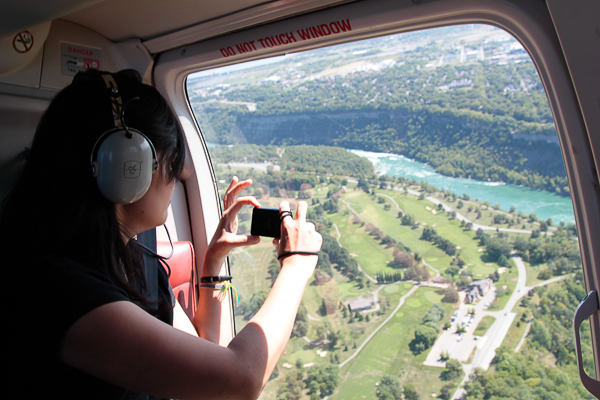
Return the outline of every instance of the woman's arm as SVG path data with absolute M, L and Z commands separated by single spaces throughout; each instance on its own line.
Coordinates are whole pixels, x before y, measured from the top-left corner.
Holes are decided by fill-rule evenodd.
M 191 335 L 198 337 L 198 334 L 196 329 L 193 325 L 189 318 L 181 306 L 178 300 L 175 300 L 175 305 L 173 309 L 173 326 L 181 331 L 185 332 Z
M 317 257 L 309 255 L 294 255 L 283 259 L 281 272 L 263 306 L 243 330 L 225 347 L 181 332 L 152 317 L 138 307 L 128 302 L 115 302 L 100 307 L 83 316 L 66 333 L 61 351 L 61 358 L 66 363 L 111 383 L 140 392 L 158 396 L 183 399 L 256 399 L 281 355 L 289 338 L 299 303 L 316 265 Z M 314 225 L 305 222 L 307 204 L 301 201 L 295 219 L 285 218 L 282 224 L 282 237 L 278 244 L 278 253 L 300 250 L 317 252 L 320 248 L 322 238 L 314 229 Z M 290 210 L 286 202 L 281 205 L 281 210 Z
M 256 236 L 237 235 L 238 222 L 237 214 L 245 204 L 260 208 L 260 203 L 252 196 L 237 198 L 241 192 L 252 184 L 251 180 L 240 181 L 234 176 L 223 198 L 224 211 L 215 233 L 206 251 L 201 271 L 201 276 L 208 276 L 227 275 L 225 260 L 233 248 L 260 243 L 260 238 Z M 221 327 L 229 325 L 230 314 L 223 312 L 223 298 L 219 290 L 201 289 L 199 293 L 198 310 L 192 322 L 199 336 L 212 342 L 226 347 L 232 339 L 231 332 L 222 330 Z

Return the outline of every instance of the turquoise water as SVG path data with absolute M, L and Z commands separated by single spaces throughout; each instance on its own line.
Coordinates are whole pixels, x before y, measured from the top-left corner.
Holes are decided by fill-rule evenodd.
M 485 182 L 461 178 L 454 178 L 441 175 L 428 165 L 399 155 L 353 150 L 349 150 L 354 154 L 366 158 L 372 162 L 380 175 L 385 174 L 394 177 L 402 176 L 408 179 L 413 179 L 419 182 L 423 181 L 440 189 L 449 190 L 460 196 L 466 193 L 472 199 L 484 202 L 489 201 L 492 205 L 500 204 L 501 209 L 509 210 L 511 206 L 527 214 L 535 213 L 537 217 L 544 220 L 551 218 L 553 223 L 566 222 L 574 222 L 574 214 L 570 197 L 559 196 L 553 193 L 497 182 Z

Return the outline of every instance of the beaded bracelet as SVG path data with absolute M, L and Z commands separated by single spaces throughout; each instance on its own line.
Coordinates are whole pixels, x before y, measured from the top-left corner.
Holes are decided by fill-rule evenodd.
M 237 289 L 232 283 L 228 281 L 224 281 L 223 283 L 201 283 L 199 284 L 199 288 L 206 288 L 210 289 L 219 290 L 220 291 L 222 296 L 226 298 L 228 290 L 231 288 L 234 290 L 236 297 L 236 306 L 239 307 L 239 298 Z

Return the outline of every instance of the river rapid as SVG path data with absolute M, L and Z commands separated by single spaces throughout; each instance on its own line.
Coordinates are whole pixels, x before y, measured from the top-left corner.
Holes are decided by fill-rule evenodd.
M 437 173 L 431 166 L 399 155 L 384 153 L 380 153 L 357 150 L 348 150 L 358 156 L 366 158 L 373 163 L 379 175 L 386 175 L 394 177 L 404 177 L 419 182 L 423 181 L 440 189 L 451 191 L 459 196 L 466 194 L 472 199 L 483 202 L 488 201 L 491 205 L 500 204 L 500 209 L 509 210 L 513 205 L 517 211 L 527 214 L 535 213 L 538 218 L 545 220 L 551 217 L 553 224 L 574 222 L 574 216 L 572 204 L 570 197 L 564 197 L 550 192 L 530 189 L 530 188 L 497 182 L 485 182 L 468 179 L 447 177 Z

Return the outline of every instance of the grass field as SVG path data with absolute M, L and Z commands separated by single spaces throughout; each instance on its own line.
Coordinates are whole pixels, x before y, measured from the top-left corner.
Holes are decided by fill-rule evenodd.
M 507 268 L 500 276 L 500 278 L 495 284 L 497 292 L 501 287 L 503 291 L 504 289 L 504 294 L 496 297 L 496 301 L 493 302 L 489 308 L 490 311 L 499 310 L 503 309 L 508 301 L 516 286 L 518 279 L 518 274 L 517 269 L 514 265 L 512 268 Z
M 474 240 L 475 232 L 462 229 L 458 220 L 454 219 L 442 212 L 434 214 L 432 212 L 435 208 L 432 203 L 426 200 L 420 200 L 415 196 L 398 191 L 386 190 L 379 190 L 376 192 L 387 195 L 395 200 L 404 213 L 413 215 L 422 227 L 415 229 L 401 224 L 395 204 L 388 212 L 384 210 L 385 203 L 378 203 L 375 196 L 370 196 L 362 191 L 352 191 L 343 195 L 343 200 L 347 201 L 363 220 L 370 222 L 399 242 L 410 248 L 414 252 L 418 253 L 431 265 L 442 273 L 449 267 L 452 258 L 432 243 L 420 239 L 423 225 L 433 227 L 440 235 L 458 246 L 459 254 L 474 273 L 474 278 L 484 278 L 499 267 L 494 263 L 488 265 L 482 261 L 477 241 Z M 363 263 L 373 272 L 384 271 L 386 262 L 392 260 L 392 252 L 384 250 L 375 239 L 371 239 L 367 245 L 357 234 L 365 233 L 364 228 L 359 232 L 357 224 L 352 224 L 352 213 L 342 220 L 335 215 L 329 216 L 337 225 L 346 227 L 346 232 L 341 231 L 343 240 L 347 240 L 348 246 L 357 246 L 362 250 L 366 250 L 365 245 L 374 249 L 368 257 L 373 259 L 359 264 L 364 267 Z M 353 235 L 351 239 L 346 239 L 345 235 Z M 354 225 L 354 228 L 349 228 L 347 224 Z
M 361 190 L 351 190 L 343 194 L 339 206 L 338 213 L 326 213 L 326 217 L 338 227 L 341 244 L 357 261 L 365 273 L 373 277 L 379 272 L 396 271 L 388 265 L 393 259 L 393 252 L 363 227 L 353 221 L 354 211 L 365 221 L 374 225 L 386 234 L 422 256 L 424 260 L 443 273 L 450 265 L 452 258 L 432 243 L 420 239 L 425 226 L 433 227 L 439 235 L 457 245 L 461 256 L 475 279 L 484 278 L 498 268 L 497 263 L 484 263 L 474 232 L 462 229 L 459 222 L 443 211 L 432 213 L 436 208 L 433 203 L 399 191 L 378 189 L 377 193 L 391 197 L 405 213 L 412 214 L 420 225 L 417 229 L 402 225 L 394 202 L 387 197 L 367 194 Z M 268 383 L 260 399 L 275 399 L 278 386 L 289 368 L 296 368 L 296 363 L 318 365 L 331 363 L 333 354 L 340 363 L 352 355 L 357 347 L 388 317 L 400 299 L 413 285 L 409 282 L 386 286 L 378 292 L 380 311 L 362 312 L 360 320 L 348 312 L 344 303 L 353 299 L 370 296 L 381 287 L 365 279 L 363 288 L 334 270 L 330 281 L 317 285 L 314 280 L 308 285 L 302 301 L 307 310 L 309 327 L 306 335 L 309 340 L 316 341 L 319 329 L 335 334 L 338 343 L 334 346 L 325 343 L 315 346 L 303 338 L 296 337 L 291 339 L 278 365 L 279 377 Z M 442 295 L 432 288 L 419 287 L 394 317 L 377 333 L 356 358 L 340 370 L 340 383 L 330 399 L 375 399 L 376 383 L 386 374 L 399 377 L 400 382 L 411 382 L 423 398 L 428 398 L 446 383 L 438 378 L 443 369 L 422 366 L 428 352 L 416 355 L 410 351 L 409 344 L 424 315 L 433 304 L 442 304 L 447 314 L 440 324 L 449 319 L 453 311 L 452 305 L 441 303 Z M 275 259 L 274 248 L 266 237 L 259 245 L 234 250 L 230 258 L 235 281 L 242 303 L 249 301 L 253 294 L 268 291 L 272 285 L 268 269 L 269 263 Z M 517 283 L 517 269 L 513 266 L 500 275 L 496 287 L 506 287 L 504 294 L 489 309 L 502 309 Z M 516 319 L 505 342 L 515 346 L 524 323 L 516 327 Z M 275 206 L 283 199 L 264 195 L 260 200 L 263 205 Z M 539 268 L 528 266 L 528 283 L 536 279 Z M 312 190 L 315 196 L 325 196 L 329 187 L 323 185 Z M 240 315 L 236 315 L 236 326 L 238 331 L 248 322 Z M 484 331 L 494 322 L 484 319 L 476 329 Z M 334 306 L 325 313 L 322 308 L 323 299 Z M 246 215 L 241 225 L 248 229 L 249 221 Z M 296 199 L 287 199 L 295 209 Z M 335 229 L 330 229 L 331 234 L 337 237 Z
M 424 367 L 423 363 L 427 355 L 427 351 L 415 357 L 409 348 L 409 343 L 413 340 L 416 327 L 421 324 L 423 316 L 433 304 L 440 304 L 441 296 L 435 293 L 434 289 L 426 287 L 421 287 L 411 297 L 407 299 L 405 304 L 383 329 L 379 331 L 359 355 L 341 370 L 341 381 L 337 391 L 329 398 L 342 400 L 359 399 L 375 399 L 376 388 L 375 384 L 385 375 L 399 376 L 401 382 L 409 382 L 413 384 L 422 397 L 428 396 L 433 392 L 438 392 L 443 385 L 439 377 L 443 369 L 432 367 Z M 451 305 L 444 305 L 447 314 L 451 314 Z M 404 292 L 409 289 L 405 286 Z
M 473 334 L 476 336 L 483 336 L 491 325 L 495 322 L 495 318 L 491 316 L 486 316 L 482 318 L 482 319 L 479 323 Z
M 511 326 L 504 340 L 503 345 L 512 350 L 514 350 L 521 339 L 524 333 L 527 323 L 527 322 L 521 320 L 524 313 L 528 310 L 522 306 L 523 300 L 522 298 L 513 309 L 512 311 L 517 314 L 511 325 Z M 539 303 L 539 298 L 536 294 L 531 300 L 537 304 Z M 532 316 L 528 313 L 527 319 Z
M 543 280 L 538 278 L 538 274 L 542 271 L 546 269 L 548 269 L 548 265 L 544 263 L 545 264 L 532 265 L 529 263 L 525 263 L 526 268 L 527 272 L 527 276 L 526 285 L 528 286 L 532 286 L 543 281 Z

